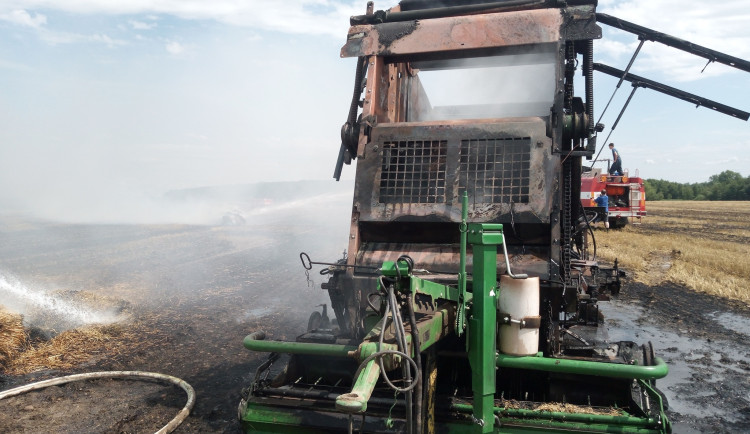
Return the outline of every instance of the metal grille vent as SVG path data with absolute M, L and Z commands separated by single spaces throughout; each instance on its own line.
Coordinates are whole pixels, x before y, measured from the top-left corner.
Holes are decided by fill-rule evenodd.
M 399 141 L 383 143 L 382 168 L 381 172 L 379 202 L 384 203 L 445 203 L 446 165 L 447 142 L 436 140 L 416 141 Z
M 468 191 L 470 196 L 474 196 L 475 203 L 529 203 L 530 167 L 530 157 L 531 141 L 529 137 L 523 138 L 491 139 L 469 139 L 461 141 L 459 174 L 459 191 Z

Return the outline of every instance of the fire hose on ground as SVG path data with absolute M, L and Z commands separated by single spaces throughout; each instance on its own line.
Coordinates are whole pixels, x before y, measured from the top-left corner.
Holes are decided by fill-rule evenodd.
M 0 393 L 0 400 L 28 392 L 45 388 L 84 380 L 108 378 L 130 379 L 137 378 L 145 378 L 157 380 L 173 384 L 183 389 L 187 395 L 187 401 L 185 405 L 176 416 L 163 427 L 156 432 L 156 434 L 166 434 L 171 432 L 179 426 L 189 414 L 195 402 L 195 392 L 191 385 L 179 378 L 164 374 L 140 371 L 101 371 L 91 373 L 77 374 L 49 379 L 14 388 Z

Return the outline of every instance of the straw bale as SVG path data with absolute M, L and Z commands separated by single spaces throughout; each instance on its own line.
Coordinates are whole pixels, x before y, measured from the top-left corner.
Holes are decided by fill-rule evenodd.
M 29 347 L 24 351 L 19 353 L 8 363 L 7 372 L 14 375 L 20 375 L 45 369 L 68 370 L 81 364 L 93 361 L 110 354 L 119 352 L 123 347 L 127 339 L 131 338 L 130 334 L 117 325 L 108 325 L 104 326 L 90 326 L 63 332 L 49 340 Z
M 7 365 L 11 362 L 27 343 L 27 337 L 23 325 L 23 316 L 12 313 L 0 307 L 0 370 L 4 371 Z
M 584 414 L 601 415 L 608 415 L 613 416 L 622 415 L 622 411 L 614 408 L 596 408 L 588 406 L 580 406 L 567 403 L 551 402 L 538 405 L 535 410 L 540 411 Z

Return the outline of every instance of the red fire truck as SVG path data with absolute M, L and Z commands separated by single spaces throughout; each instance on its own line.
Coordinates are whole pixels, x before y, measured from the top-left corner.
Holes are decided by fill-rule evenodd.
M 609 220 L 611 228 L 621 228 L 629 222 L 640 223 L 642 218 L 646 216 L 646 199 L 643 181 L 638 175 L 631 177 L 626 173 L 620 176 L 612 176 L 598 168 L 594 168 L 582 174 L 581 185 L 581 202 L 588 216 L 595 212 L 602 214 L 604 210 L 593 201 L 605 190 L 609 198 Z

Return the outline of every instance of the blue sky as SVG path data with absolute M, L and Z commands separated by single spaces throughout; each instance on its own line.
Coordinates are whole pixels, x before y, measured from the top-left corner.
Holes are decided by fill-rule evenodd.
M 104 0 L 4 0 L 0 5 L 0 198 L 6 209 L 42 208 L 49 213 L 61 207 L 122 206 L 172 189 L 273 180 L 329 179 L 339 146 L 339 130 L 348 110 L 355 62 L 339 58 L 339 50 L 345 39 L 349 15 L 363 13 L 366 1 L 332 0 L 239 1 L 162 0 L 115 2 Z M 642 176 L 696 183 L 727 169 L 750 175 L 750 131 L 748 123 L 640 88 L 612 137 L 632 174 L 637 168 Z M 731 0 L 716 4 L 698 0 L 600 1 L 598 10 L 746 59 L 750 58 L 750 6 L 743 0 Z M 632 72 L 750 112 L 750 74 L 712 63 L 701 75 L 705 61 L 654 43 L 646 43 Z M 595 60 L 623 69 L 638 42 L 636 36 L 605 28 L 605 40 L 595 42 Z M 614 87 L 615 79 L 596 73 L 597 119 Z M 602 121 L 610 127 L 631 89 L 626 82 Z M 345 167 L 345 177 L 352 178 L 353 167 Z M 375 3 L 380 10 L 392 4 Z

